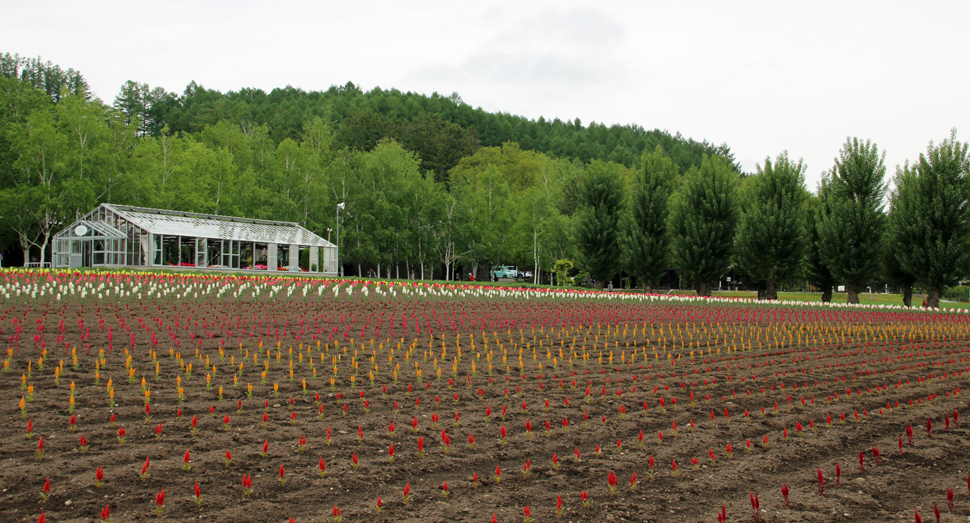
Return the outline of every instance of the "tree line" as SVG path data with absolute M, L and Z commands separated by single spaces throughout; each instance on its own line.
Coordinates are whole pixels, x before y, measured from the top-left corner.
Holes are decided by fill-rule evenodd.
M 912 163 L 899 167 L 890 193 L 883 156 L 874 143 L 849 138 L 814 194 L 805 187 L 805 165 L 784 153 L 757 166 L 755 173 L 742 174 L 728 146 L 698 142 L 659 130 L 518 117 L 471 108 L 457 96 L 422 95 L 378 88 L 365 93 L 352 84 L 312 93 L 289 87 L 268 93 L 250 88 L 222 94 L 191 83 L 182 95 L 128 81 L 110 106 L 92 96 L 81 74 L 38 60 L 0 54 L 0 160 L 2 241 L 46 262 L 51 235 L 101 202 L 297 222 L 336 243 L 336 204 L 342 203 L 339 244 L 345 269 L 361 276 L 374 270 L 384 277 L 456 278 L 473 272 L 481 280 L 495 264 L 533 268 L 535 282 L 595 279 L 601 285 L 624 273 L 651 290 L 672 270 L 704 296 L 730 268 L 763 298 L 775 299 L 780 286 L 795 280 L 808 281 L 830 300 L 834 286 L 845 285 L 850 303 L 867 284 L 886 281 L 907 290 L 907 304 L 914 284 L 927 286 L 931 306 L 970 270 L 967 170 L 967 147 L 952 135 Z

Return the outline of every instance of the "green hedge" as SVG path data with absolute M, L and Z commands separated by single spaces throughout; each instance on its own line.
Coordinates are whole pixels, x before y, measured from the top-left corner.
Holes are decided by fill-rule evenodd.
M 957 286 L 948 288 L 944 292 L 944 299 L 952 301 L 966 302 L 970 301 L 970 286 Z

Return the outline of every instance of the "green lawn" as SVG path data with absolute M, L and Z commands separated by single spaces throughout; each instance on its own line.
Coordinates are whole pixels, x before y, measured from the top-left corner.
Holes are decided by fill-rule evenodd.
M 898 305 L 902 305 L 902 295 L 898 294 L 866 293 L 860 293 L 860 304 Z M 817 302 L 821 301 L 821 293 L 799 292 L 779 292 L 779 300 Z M 722 297 L 734 297 L 755 299 L 758 294 L 754 291 L 714 291 L 712 295 Z M 970 303 L 953 302 L 943 301 L 940 306 L 945 309 L 970 309 Z M 846 293 L 834 293 L 832 302 L 845 304 L 847 297 Z M 919 306 L 927 296 L 921 294 L 914 294 L 912 301 L 914 305 Z M 682 292 L 673 291 L 678 294 L 694 294 L 690 291 Z

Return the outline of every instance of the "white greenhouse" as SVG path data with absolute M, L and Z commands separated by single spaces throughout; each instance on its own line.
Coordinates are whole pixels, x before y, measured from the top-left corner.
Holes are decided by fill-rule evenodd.
M 53 261 L 55 267 L 66 268 L 95 267 L 152 267 L 304 272 L 337 275 L 337 246 L 296 223 L 261 220 L 107 204 L 101 205 L 55 235 L 53 243 Z

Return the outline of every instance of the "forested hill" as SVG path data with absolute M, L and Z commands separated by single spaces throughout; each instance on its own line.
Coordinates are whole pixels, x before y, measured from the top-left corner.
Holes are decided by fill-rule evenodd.
M 595 123 L 584 126 L 579 119 L 568 121 L 541 118 L 534 120 L 505 113 L 490 113 L 465 103 L 457 93 L 447 96 L 422 94 L 377 88 L 365 92 L 352 83 L 322 91 L 305 91 L 293 87 L 277 88 L 268 93 L 259 89 L 244 89 L 223 93 L 205 88 L 193 82 L 179 95 L 134 82 L 127 82 L 113 103 L 118 108 L 142 119 L 144 133 L 156 135 L 166 126 L 173 132 L 193 133 L 222 120 L 229 120 L 244 128 L 266 125 L 271 138 L 278 143 L 286 138 L 297 139 L 305 122 L 315 115 L 329 118 L 334 123 L 336 145 L 363 151 L 371 150 L 381 138 L 391 137 L 418 155 L 425 171 L 434 171 L 440 177 L 479 147 L 499 146 L 506 142 L 517 142 L 523 150 L 536 150 L 554 158 L 572 158 L 587 163 L 593 160 L 612 161 L 630 167 L 637 165 L 643 151 L 653 151 L 659 144 L 683 172 L 699 164 L 703 154 L 724 156 L 736 163 L 728 145 L 696 141 L 658 129 L 648 131 L 637 125 L 606 125 Z

